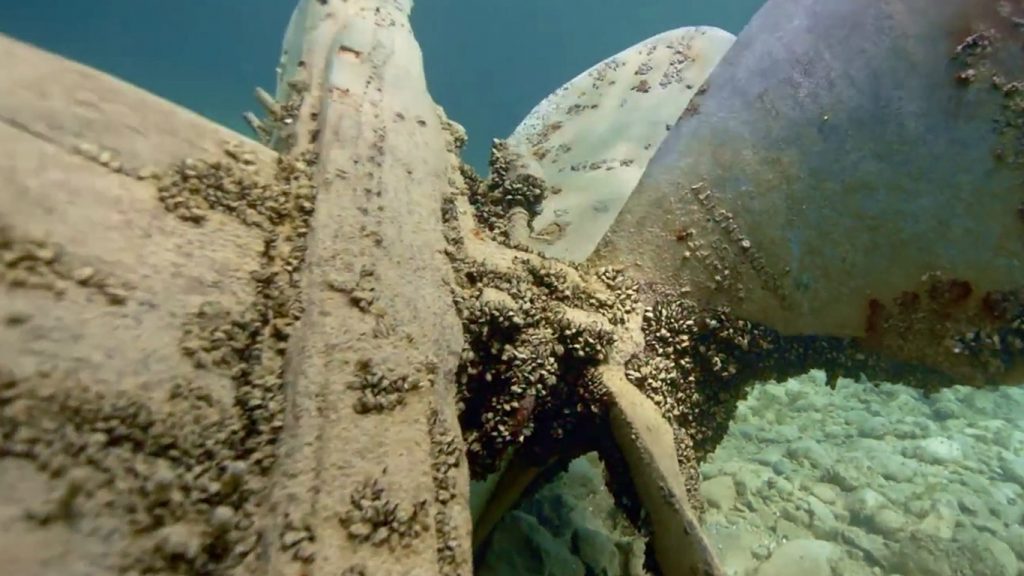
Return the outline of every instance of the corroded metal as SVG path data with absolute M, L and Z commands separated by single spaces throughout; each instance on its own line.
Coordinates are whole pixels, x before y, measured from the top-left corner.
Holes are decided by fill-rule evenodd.
M 727 305 L 736 315 L 788 333 L 857 337 L 868 346 L 898 358 L 928 364 L 975 382 L 1014 379 L 1019 349 L 1019 290 L 1024 284 L 1024 228 L 1019 209 L 1024 196 L 1024 156 L 1020 85 L 1024 72 L 1020 51 L 1022 3 L 985 0 L 856 0 L 836 2 L 770 0 L 745 29 L 663 143 L 592 261 L 623 264 L 644 283 L 649 296 L 681 291 L 707 305 Z

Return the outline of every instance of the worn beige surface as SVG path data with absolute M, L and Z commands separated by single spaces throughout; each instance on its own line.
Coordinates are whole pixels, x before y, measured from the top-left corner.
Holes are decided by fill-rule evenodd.
M 289 373 L 295 385 L 290 422 L 294 429 L 282 448 L 287 462 L 280 468 L 281 506 L 305 505 L 318 528 L 318 559 L 328 566 L 364 566 L 373 575 L 464 574 L 470 571 L 468 479 L 454 407 L 452 384 L 463 337 L 447 285 L 450 273 L 440 219 L 442 196 L 449 186 L 450 155 L 441 121 L 426 89 L 420 52 L 408 20 L 408 4 L 352 0 L 309 9 L 322 20 L 307 24 L 306 57 L 311 91 L 298 122 L 298 145 L 313 140 L 302 133 L 319 133 L 321 187 L 309 243 L 308 266 L 304 280 L 306 312 Z M 427 500 L 426 514 L 432 530 L 396 550 L 351 541 L 337 520 L 352 504 L 327 486 L 353 486 L 377 478 L 390 499 L 403 507 Z M 352 410 L 362 393 L 348 387 L 357 383 L 365 366 L 392 379 L 409 378 L 425 388 L 408 394 L 395 411 L 357 415 Z M 449 453 L 450 464 L 438 461 L 437 451 Z M 312 501 L 304 495 L 320 492 Z
M 338 2 L 326 12 L 334 22 L 369 30 L 365 51 L 345 54 L 335 71 L 351 85 L 330 84 L 306 97 L 318 117 L 320 163 L 311 174 L 318 194 L 308 236 L 305 221 L 286 218 L 268 229 L 252 226 L 246 206 L 203 210 L 202 224 L 183 221 L 161 204 L 156 180 L 142 177 L 191 157 L 236 165 L 224 152 L 226 141 L 259 183 L 282 177 L 276 154 L 199 116 L 86 67 L 0 36 L 0 233 L 4 261 L 0 292 L 0 562 L 18 574 L 105 574 L 145 569 L 169 573 L 469 574 L 468 481 L 450 386 L 462 340 L 448 290 L 439 201 L 448 183 L 450 161 L 439 117 L 425 87 L 419 51 L 408 24 L 408 6 L 372 2 Z M 232 321 L 212 328 L 203 344 L 219 358 L 205 364 L 184 343 L 211 301 Z M 366 496 L 389 517 L 364 536 Z M 360 409 L 360 398 L 377 393 L 389 405 Z M 251 345 L 234 355 L 223 347 L 234 336 Z M 114 398 L 153 420 L 121 415 Z M 382 388 L 365 390 L 370 374 Z
M 603 375 L 612 397 L 611 422 L 613 436 L 628 465 L 635 488 L 645 510 L 650 516 L 653 548 L 660 568 L 666 575 L 681 576 L 719 576 L 724 574 L 713 550 L 700 526 L 698 517 L 689 504 L 683 476 L 676 461 L 673 431 L 652 402 L 626 380 L 624 374 L 615 374 L 613 370 L 605 370 Z
M 262 241 L 256 232 L 227 217 L 215 215 L 202 229 L 177 220 L 158 203 L 153 184 L 109 169 L 77 153 L 79 144 L 97 145 L 129 167 L 165 166 L 188 155 L 214 154 L 225 139 L 242 140 L 200 117 L 90 69 L 44 53 L 7 38 L 0 38 L 0 57 L 4 62 L 0 109 L 0 222 L 15 242 L 47 242 L 63 248 L 61 259 L 73 270 L 92 268 L 124 292 L 124 304 L 113 304 L 100 288 L 82 285 L 68 278 L 58 280 L 50 287 L 18 287 L 8 260 L 0 289 L 0 366 L 20 379 L 44 378 L 47 373 L 61 374 L 63 383 L 82 382 L 88 387 L 106 391 L 123 390 L 160 405 L 177 378 L 193 378 L 222 401 L 231 398 L 231 380 L 223 374 L 194 370 L 179 350 L 180 329 L 187 315 L 203 301 L 216 299 L 232 310 L 243 307 L 255 294 L 249 274 L 258 269 Z M 122 544 L 120 535 L 97 529 L 119 521 L 100 517 L 72 525 L 39 528 L 25 520 L 23 512 L 54 490 L 61 478 L 48 479 L 23 461 L 0 458 L 0 502 L 5 518 L 0 527 L 0 559 L 15 562 L 17 574 L 100 574 L 114 569 L 110 552 Z M 274 154 L 249 143 L 242 143 L 267 162 Z

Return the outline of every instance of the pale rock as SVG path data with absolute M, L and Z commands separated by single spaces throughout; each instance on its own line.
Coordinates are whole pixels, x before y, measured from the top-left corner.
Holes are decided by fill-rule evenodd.
M 744 463 L 739 461 L 723 458 L 717 459 L 713 459 L 702 468 L 702 475 L 707 478 L 723 475 L 735 476 L 743 469 Z
M 850 426 L 856 428 L 874 417 L 864 410 L 857 408 L 851 409 L 844 412 L 842 416 L 843 420 Z
M 766 479 L 771 475 L 770 471 L 762 466 L 754 464 L 751 464 L 746 466 L 734 476 L 734 482 L 739 501 L 750 508 L 756 508 L 759 502 L 761 493 L 764 489 L 766 483 Z
M 753 440 L 757 436 L 761 429 L 756 425 L 751 423 L 742 423 L 730 426 L 729 430 L 731 434 L 734 434 L 745 440 Z
M 1013 482 L 1024 488 L 1024 457 L 1010 457 L 1003 460 L 1001 467 L 1004 478 L 1009 481 Z
M 996 419 L 988 419 L 976 423 L 971 427 L 964 428 L 962 432 L 966 435 L 976 440 L 982 441 L 986 444 L 992 444 L 994 439 L 1007 433 L 1009 426 L 1005 421 Z
M 779 511 L 781 518 L 785 519 L 799 526 L 806 527 L 810 525 L 810 513 L 796 506 L 796 505 L 787 503 L 780 506 Z
M 765 406 L 788 406 L 787 392 L 786 387 L 778 384 L 767 383 L 756 388 L 753 393 L 753 399 L 759 404 Z M 765 413 L 760 413 L 758 417 L 764 417 Z
M 1024 526 L 1019 525 L 1010 526 L 1003 535 L 1003 538 L 1007 544 L 1019 558 L 1024 559 Z
M 964 530 L 958 533 L 956 540 L 953 544 L 944 539 L 918 533 L 914 533 L 902 540 L 890 569 L 904 576 L 959 576 L 968 574 L 982 576 L 1018 576 L 1019 572 L 1018 562 L 1013 552 L 1007 544 L 988 534 L 980 534 L 972 530 Z
M 893 564 L 887 567 L 890 572 L 906 576 L 958 576 L 949 560 L 949 545 L 944 541 L 937 542 L 934 538 L 913 532 L 909 537 L 900 542 L 896 552 L 893 556 Z
M 868 527 L 874 532 L 888 538 L 892 538 L 900 534 L 907 527 L 907 521 L 904 516 L 892 508 L 887 507 L 883 507 L 873 511 L 866 516 Z
M 890 552 L 886 545 L 885 540 L 880 536 L 874 534 L 870 534 L 858 528 L 850 526 L 846 526 L 841 529 L 838 535 L 837 541 L 855 550 L 864 556 L 868 563 L 882 566 L 886 565 L 890 556 Z
M 995 507 L 992 512 L 993 516 L 999 520 L 1003 525 L 1010 526 L 1020 525 L 1024 520 L 1024 506 L 1018 505 L 1011 506 L 1003 506 Z
M 820 500 L 812 495 L 808 495 L 801 503 L 801 508 L 809 514 L 809 523 L 808 527 L 815 536 L 822 538 L 834 539 L 838 529 L 836 518 L 831 509 Z
M 829 455 L 828 451 L 817 442 L 810 439 L 805 439 L 791 443 L 788 447 L 786 451 L 787 456 L 795 460 L 804 462 L 811 467 L 821 469 L 826 467 L 832 462 L 833 458 Z
M 737 494 L 736 487 L 731 477 L 723 475 L 713 478 L 702 483 L 701 488 L 701 494 L 710 507 L 724 511 L 731 509 L 735 505 L 737 498 Z
M 574 539 L 577 549 L 577 554 L 587 569 L 587 574 L 610 575 L 619 574 L 621 567 L 622 559 L 616 546 L 616 542 L 606 533 L 586 527 L 578 527 L 575 532 Z
M 816 396 L 810 396 L 792 402 L 791 409 L 796 412 L 807 414 L 816 414 L 823 404 L 822 400 Z
M 1005 542 L 996 536 L 989 534 L 983 534 L 978 539 L 978 556 L 983 558 L 990 559 L 993 570 L 991 573 L 994 576 L 1018 576 L 1020 573 L 1020 565 L 1011 547 Z
M 912 479 L 910 482 L 891 482 L 885 485 L 884 489 L 887 499 L 894 504 L 897 508 L 909 513 L 917 515 L 924 516 L 930 512 L 930 508 L 926 507 L 916 514 L 911 510 L 911 504 L 921 493 L 921 485 Z
M 832 504 L 836 502 L 840 492 L 839 488 L 831 484 L 819 482 L 811 484 L 810 491 L 811 494 L 826 504 Z
M 874 469 L 874 465 L 864 456 L 857 454 L 844 454 L 843 458 L 839 459 L 832 465 L 826 469 L 822 476 L 821 480 L 837 485 L 845 491 L 853 491 L 863 486 L 877 485 L 880 477 Z
M 988 516 L 988 509 L 986 503 L 975 493 L 964 491 L 958 495 L 957 502 L 961 511 L 965 511 L 971 516 L 977 517 L 983 515 Z
M 761 451 L 760 451 L 751 458 L 752 461 L 770 468 L 783 456 L 785 449 L 780 446 L 770 446 Z M 757 436 L 760 438 L 760 434 Z
M 570 553 L 568 549 L 554 538 L 535 518 L 519 511 L 511 511 L 500 522 L 510 529 L 495 530 L 488 552 L 478 572 L 484 576 L 515 576 L 523 574 L 542 576 L 585 576 L 586 570 L 582 562 Z M 521 552 L 525 550 L 530 550 L 529 555 Z
M 715 544 L 721 564 L 727 575 L 750 574 L 760 561 L 766 559 L 770 554 L 766 552 L 762 558 L 757 558 L 755 554 L 766 545 L 771 536 L 750 526 L 734 525 L 729 527 L 707 526 L 708 532 Z M 630 576 L 642 574 L 638 572 L 621 575 Z
M 913 450 L 913 455 L 920 460 L 932 464 L 945 464 L 961 460 L 964 456 L 960 445 L 948 438 L 942 437 L 932 437 L 921 441 Z
M 779 517 L 774 524 L 774 530 L 777 537 L 783 541 L 789 541 L 803 539 L 813 538 L 812 533 L 802 525 L 796 523 L 784 517 Z
M 868 438 L 882 438 L 893 433 L 893 425 L 888 419 L 878 416 L 871 416 L 859 422 L 857 426 L 857 432 L 862 436 Z
M 917 526 L 916 531 L 926 535 L 941 539 L 948 539 L 952 538 L 957 521 L 958 511 L 954 508 L 942 505 L 937 505 Z
M 788 501 L 793 495 L 796 490 L 793 484 L 785 478 L 780 476 L 772 476 L 767 479 L 766 485 L 768 496 L 777 501 Z
M 990 488 L 988 501 L 990 513 L 1001 520 L 1005 524 L 1010 526 L 1020 524 L 1024 513 L 1024 504 L 1021 500 L 1021 488 L 1016 484 L 1004 482 L 993 482 Z
M 799 438 L 801 435 L 800 429 L 794 425 L 790 424 L 775 427 L 771 429 L 772 439 L 777 442 L 791 442 Z
M 981 390 L 969 389 L 960 402 L 973 414 L 992 414 L 997 412 L 998 408 L 996 395 Z
M 799 574 L 801 576 L 832 576 L 831 562 L 839 555 L 839 551 L 835 544 L 819 540 L 805 539 L 789 541 L 777 548 L 768 560 L 757 569 L 756 576 L 790 576 Z
M 910 482 L 918 473 L 921 467 L 918 462 L 905 458 L 897 454 L 880 454 L 876 464 L 876 469 L 883 478 L 895 482 Z
M 884 576 L 884 573 L 876 567 L 873 568 L 862 561 L 858 558 L 855 559 L 845 555 L 836 559 L 832 565 L 834 574 L 838 576 Z
M 752 556 L 755 560 L 764 561 L 770 557 L 773 550 L 774 549 L 771 543 L 764 542 L 759 544 L 752 549 Z
M 833 445 L 838 445 L 840 441 L 850 436 L 850 431 L 846 426 L 840 425 L 832 425 L 826 427 L 819 432 L 826 444 Z
M 1015 430 L 1006 434 L 995 437 L 994 442 L 1002 448 L 1016 454 L 1020 453 L 1024 453 L 1024 432 Z
M 732 420 L 733 424 L 752 421 L 755 414 L 748 403 L 742 402 L 737 407 Z M 730 427 L 730 431 L 732 431 L 732 427 Z
M 805 374 L 792 379 L 790 381 L 794 387 L 798 386 L 803 387 L 805 386 L 820 390 L 827 383 L 827 375 L 825 371 L 818 369 L 814 369 L 809 371 Z
M 931 407 L 932 414 L 935 419 L 939 421 L 945 421 L 956 417 L 960 409 L 958 404 L 951 400 L 945 400 L 934 403 Z
M 773 472 L 779 476 L 787 476 L 792 474 L 796 471 L 796 466 L 788 460 L 780 458 L 775 461 L 771 466 Z
M 765 507 L 744 513 L 742 510 L 733 516 L 733 522 L 740 524 L 747 522 L 759 526 L 772 527 L 779 521 L 781 513 L 781 507 L 777 506 L 772 508 Z
M 844 499 L 844 507 L 855 516 L 868 514 L 876 509 L 889 504 L 888 500 L 882 495 L 876 491 L 867 487 L 856 489 Z
M 915 439 L 924 438 L 940 433 L 939 428 L 931 421 L 925 418 L 907 418 L 905 420 L 891 424 L 890 432 L 893 437 L 904 439 Z

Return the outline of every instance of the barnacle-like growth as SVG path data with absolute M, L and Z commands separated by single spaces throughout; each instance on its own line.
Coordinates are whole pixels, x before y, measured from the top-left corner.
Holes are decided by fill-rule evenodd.
M 510 450 L 525 445 L 539 463 L 561 451 L 584 441 L 603 414 L 603 392 L 595 368 L 606 359 L 615 337 L 604 318 L 590 311 L 572 307 L 568 280 L 549 264 L 514 258 L 511 270 L 498 271 L 477 263 L 468 265 L 460 305 L 466 342 L 458 378 L 463 409 L 461 422 L 466 435 L 472 473 L 479 478 L 494 472 Z
M 521 156 L 511 152 L 507 142 L 496 139 L 492 144 L 490 163 L 490 176 L 484 181 L 478 180 L 470 167 L 462 168 L 461 173 L 470 185 L 468 199 L 482 228 L 504 243 L 522 247 L 526 245 L 531 232 L 530 223 L 540 212 L 545 198 L 559 191 L 548 186 L 543 179 L 525 170 Z
M 482 193 L 473 186 L 499 191 L 503 187 L 469 178 L 455 182 L 461 193 L 447 198 L 442 214 L 447 224 L 448 251 L 456 277 L 454 296 L 462 320 L 465 343 L 457 376 L 462 425 L 472 477 L 479 480 L 498 475 L 480 490 L 490 489 L 487 505 L 475 514 L 474 543 L 480 546 L 495 523 L 524 493 L 585 452 L 598 451 L 609 473 L 608 487 L 644 534 L 651 534 L 658 561 L 668 573 L 688 573 L 700 566 L 715 574 L 716 560 L 701 534 L 685 492 L 685 482 L 677 464 L 671 432 L 653 404 L 637 392 L 625 379 L 623 363 L 641 341 L 641 318 L 635 286 L 616 268 L 590 268 L 551 260 L 509 240 L 486 212 L 476 212 L 470 202 Z M 652 521 L 641 510 L 660 509 Z M 687 526 L 685 535 L 674 532 Z
M 428 501 L 422 500 L 410 504 L 393 500 L 378 478 L 366 480 L 355 487 L 350 496 L 349 507 L 340 519 L 350 539 L 376 546 L 387 546 L 393 551 L 419 537 L 428 530 L 429 522 L 426 511 Z
M 587 435 L 605 418 L 604 391 L 595 369 L 606 360 L 616 340 L 615 323 L 622 324 L 627 310 L 636 305 L 629 292 L 613 293 L 604 281 L 579 269 L 507 246 L 504 222 L 494 219 L 494 213 L 507 213 L 495 199 L 508 192 L 519 209 L 540 198 L 545 186 L 538 178 L 527 195 L 508 165 L 516 160 L 498 143 L 491 164 L 499 167 L 498 176 L 485 182 L 463 181 L 465 195 L 448 199 L 445 214 L 449 228 L 449 249 L 458 281 L 455 298 L 463 324 L 465 344 L 457 377 L 461 416 L 473 476 L 479 479 L 496 471 L 514 449 L 538 465 L 585 446 Z

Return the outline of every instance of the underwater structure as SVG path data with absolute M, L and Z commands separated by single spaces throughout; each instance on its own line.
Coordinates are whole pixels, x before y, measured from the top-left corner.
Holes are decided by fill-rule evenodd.
M 614 503 L 645 542 L 642 569 L 671 576 L 725 573 L 701 526 L 700 464 L 716 448 L 752 383 L 823 370 L 830 385 L 842 375 L 890 379 L 933 390 L 959 383 L 1016 385 L 1024 342 L 1022 307 L 1024 109 L 1021 6 L 987 0 L 769 1 L 737 38 L 714 28 L 683 28 L 654 37 L 592 68 L 541 103 L 507 140 L 495 142 L 489 177 L 481 179 L 458 158 L 468 135 L 431 100 L 409 18 L 410 0 L 300 0 L 286 31 L 275 93 L 255 92 L 264 114 L 246 114 L 257 138 L 245 138 L 116 79 L 8 38 L 0 38 L 4 88 L 0 95 L 0 294 L 0 503 L 0 556 L 15 574 L 471 574 L 494 526 L 526 495 L 587 454 L 599 456 Z

